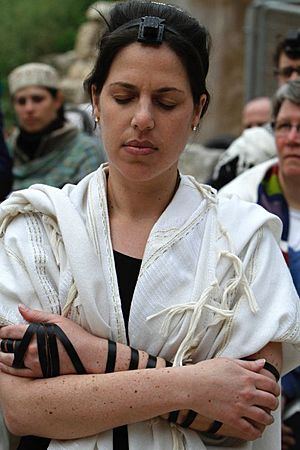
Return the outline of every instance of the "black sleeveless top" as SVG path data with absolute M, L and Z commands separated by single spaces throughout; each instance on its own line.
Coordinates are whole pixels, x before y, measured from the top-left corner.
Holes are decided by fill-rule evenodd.
M 126 330 L 127 338 L 129 343 L 128 334 L 128 323 L 131 304 L 132 299 L 141 264 L 141 260 L 127 256 L 116 251 L 114 251 L 114 257 L 122 308 Z M 50 443 L 51 439 L 32 436 L 26 436 L 21 438 L 20 443 L 17 450 L 46 450 Z M 126 425 L 113 429 L 113 450 L 129 450 L 127 426 Z

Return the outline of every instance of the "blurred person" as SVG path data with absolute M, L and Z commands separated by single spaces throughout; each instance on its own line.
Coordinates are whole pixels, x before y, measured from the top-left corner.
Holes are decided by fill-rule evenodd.
M 100 140 L 92 137 L 81 131 L 65 118 L 63 93 L 59 88 L 59 81 L 57 72 L 53 67 L 40 63 L 29 63 L 18 67 L 11 72 L 8 78 L 9 88 L 18 122 L 18 126 L 6 142 L 13 160 L 13 190 L 26 188 L 35 183 L 45 183 L 57 187 L 61 187 L 67 183 L 76 183 L 89 173 L 93 171 L 105 160 L 104 153 Z
M 281 240 L 281 249 L 288 265 L 297 291 L 300 297 L 300 77 L 281 86 L 275 94 L 273 110 L 273 125 L 278 157 L 265 162 L 247 171 L 225 186 L 220 190 L 220 194 L 236 194 L 244 200 L 257 203 L 270 212 L 280 217 L 283 224 Z M 300 398 L 300 367 L 284 377 L 282 383 L 284 403 L 288 408 L 289 403 Z M 284 427 L 283 440 L 283 449 L 294 448 L 289 446 L 294 441 L 288 428 Z M 299 418 L 296 426 L 299 431 L 300 423 Z M 295 448 L 299 449 L 300 441 Z
M 274 450 L 279 447 L 280 414 L 278 404 L 280 372 L 299 365 L 300 355 L 294 345 L 300 341 L 300 330 L 295 334 L 297 297 L 290 275 L 277 244 L 281 229 L 279 219 L 256 205 L 234 199 L 219 198 L 213 189 L 178 171 L 178 160 L 191 134 L 196 132 L 209 103 L 206 79 L 209 67 L 210 36 L 205 27 L 179 8 L 157 2 L 132 1 L 117 3 L 112 10 L 93 70 L 86 82 L 109 161 L 75 186 L 67 185 L 62 190 L 41 184 L 12 194 L 0 207 L 0 262 L 6 273 L 0 272 L 0 402 L 8 427 L 27 441 L 22 448 L 33 449 L 34 436 L 45 436 L 45 445 L 51 449 L 157 450 L 223 448 Z
M 246 170 L 276 156 L 276 148 L 272 130 L 267 126 L 260 127 L 246 128 L 239 137 L 235 139 L 225 152 L 221 154 L 213 170 L 211 177 L 206 182 L 217 189 L 220 189 Z
M 274 72 L 277 78 L 278 86 L 279 86 L 288 81 L 298 78 L 300 74 L 300 30 L 290 30 L 287 34 L 277 45 L 274 51 L 273 58 L 275 67 Z M 245 148 L 247 155 L 240 155 L 243 160 L 243 164 L 238 164 L 239 155 L 229 147 L 227 151 L 221 155 L 214 168 L 211 176 L 208 178 L 207 182 L 217 189 L 220 189 L 241 173 L 237 168 L 241 169 L 242 166 L 244 171 L 253 166 L 254 158 L 251 158 L 249 164 L 247 162 L 247 156 L 250 152 Z M 269 158 L 274 156 L 275 143 L 270 146 L 269 152 L 256 159 L 255 165 L 260 163 Z M 253 131 L 253 138 L 252 140 L 254 143 L 256 131 Z M 271 131 L 269 125 L 264 125 L 265 128 Z M 246 133 L 250 137 L 252 133 L 252 130 Z M 258 151 L 255 155 L 259 155 Z M 235 148 L 235 143 L 232 144 Z M 243 130 L 242 136 L 245 132 Z
M 242 124 L 244 129 L 262 126 L 271 122 L 272 104 L 270 97 L 257 97 L 247 102 L 244 107 L 242 113 Z
M 275 50 L 273 59 L 274 63 L 274 73 L 277 78 L 278 86 L 283 84 L 290 80 L 300 77 L 300 29 L 292 29 L 287 32 L 287 34 L 277 45 Z
M 4 136 L 3 127 L 3 115 L 0 109 L 0 202 L 4 200 L 7 196 L 11 190 L 13 178 L 12 173 L 12 160 L 8 152 Z

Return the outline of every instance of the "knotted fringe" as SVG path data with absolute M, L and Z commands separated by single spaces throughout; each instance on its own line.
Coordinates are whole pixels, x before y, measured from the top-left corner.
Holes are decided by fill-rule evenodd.
M 173 444 L 173 450 L 185 450 L 185 447 L 183 439 L 184 438 L 183 433 L 182 433 L 180 428 L 175 424 L 174 423 L 170 423 L 171 432 L 172 436 Z
M 183 316 L 187 311 L 191 313 L 188 330 L 176 353 L 173 363 L 174 366 L 181 366 L 183 362 L 189 359 L 194 348 L 198 346 L 202 330 L 198 329 L 202 313 L 204 308 L 211 310 L 217 315 L 216 322 L 228 320 L 233 316 L 236 305 L 231 305 L 231 300 L 239 289 L 239 299 L 245 298 L 248 302 L 251 310 L 255 314 L 258 310 L 258 306 L 243 269 L 243 264 L 239 257 L 234 253 L 230 236 L 218 221 L 219 232 L 226 238 L 229 250 L 224 250 L 219 252 L 217 264 L 220 262 L 221 258 L 227 258 L 230 262 L 234 271 L 234 275 L 231 279 L 227 281 L 222 294 L 218 280 L 213 281 L 202 293 L 199 299 L 194 302 L 180 304 L 164 309 L 157 313 L 148 317 L 147 321 L 164 314 L 165 316 L 160 332 L 164 337 L 168 336 L 173 320 L 178 315 Z M 201 190 L 211 202 L 216 203 L 215 193 L 211 190 L 202 188 Z M 221 297 L 220 305 L 212 304 L 210 302 Z M 228 336 L 224 336 L 225 341 Z M 230 333 L 228 328 L 227 333 Z
M 10 222 L 19 214 L 23 214 L 35 212 L 39 212 L 32 209 L 31 205 L 27 205 L 23 207 L 12 207 L 7 210 L 6 214 L 2 221 L 0 225 L 0 238 L 2 238 Z
M 70 289 L 68 293 L 67 299 L 62 311 L 62 315 L 65 317 L 68 317 L 71 309 L 75 300 L 76 300 L 78 293 L 75 283 L 73 282 Z

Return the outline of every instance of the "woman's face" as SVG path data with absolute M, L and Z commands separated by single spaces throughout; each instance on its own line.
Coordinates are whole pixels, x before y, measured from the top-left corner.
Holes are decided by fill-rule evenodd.
M 300 134 L 299 130 L 300 122 L 300 105 L 294 103 L 288 100 L 284 100 L 276 117 L 275 136 L 280 167 L 280 173 L 284 178 L 295 177 L 299 180 L 300 172 Z
M 42 87 L 34 86 L 30 86 L 18 90 L 13 99 L 15 111 L 18 119 L 19 125 L 29 133 L 37 133 L 49 125 L 57 117 L 58 111 L 62 104 L 63 100 L 60 91 L 54 98 L 48 90 Z
M 167 46 L 163 44 L 158 47 L 133 43 L 123 49 L 118 53 L 111 66 L 107 79 L 99 96 L 93 94 L 94 113 L 100 118 L 101 134 L 110 164 L 110 171 L 116 171 L 127 179 L 138 181 L 151 180 L 177 170 L 177 164 L 179 157 L 185 146 L 193 125 L 198 124 L 202 107 L 205 101 L 205 94 L 201 99 L 201 106 L 195 107 L 186 70 L 177 55 Z

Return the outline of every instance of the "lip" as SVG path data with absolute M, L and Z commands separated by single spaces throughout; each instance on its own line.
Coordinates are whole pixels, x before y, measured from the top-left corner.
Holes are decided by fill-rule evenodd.
M 23 119 L 24 122 L 28 124 L 33 124 L 37 122 L 37 119 L 33 117 L 27 117 Z
M 147 140 L 128 140 L 130 141 L 126 141 L 123 147 L 128 153 L 135 155 L 148 155 L 153 153 L 157 151 L 158 149 L 151 141 Z
M 295 153 L 291 154 L 293 153 L 284 155 L 284 158 L 282 159 L 288 159 L 293 158 L 300 159 L 300 154 L 293 154 Z

